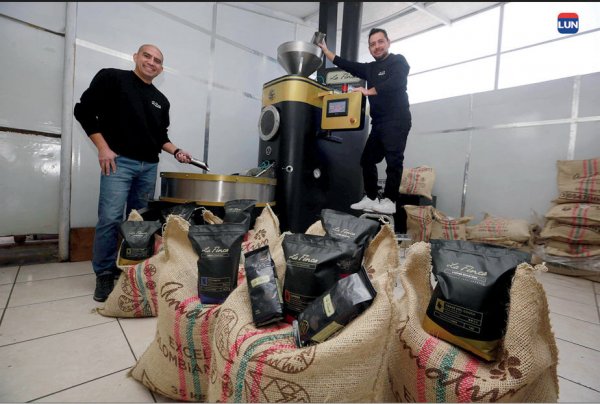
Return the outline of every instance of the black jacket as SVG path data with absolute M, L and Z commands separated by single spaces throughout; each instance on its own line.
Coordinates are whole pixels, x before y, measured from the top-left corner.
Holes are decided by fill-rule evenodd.
M 159 161 L 158 156 L 164 144 L 170 142 L 167 132 L 169 124 L 169 114 L 170 104 L 168 100 L 154 85 L 145 83 L 132 70 L 108 69 L 102 69 L 96 74 L 87 90 L 82 94 L 80 102 L 75 105 L 74 113 L 75 117 L 81 124 L 88 136 L 100 132 L 112 150 L 119 155 L 142 161 L 154 163 Z
M 367 89 L 375 87 L 377 95 L 373 96 L 369 96 L 370 110 L 370 115 L 374 124 L 397 120 L 403 120 L 410 116 L 408 95 L 407 94 L 407 78 L 410 68 L 404 56 L 390 53 L 384 60 L 365 63 L 354 62 L 343 59 L 337 56 L 333 59 L 333 63 L 337 66 L 357 77 L 367 81 Z

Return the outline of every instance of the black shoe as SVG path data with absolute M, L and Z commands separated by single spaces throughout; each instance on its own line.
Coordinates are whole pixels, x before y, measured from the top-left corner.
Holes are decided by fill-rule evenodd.
M 96 286 L 94 294 L 93 299 L 98 302 L 104 302 L 108 297 L 112 291 L 114 287 L 114 278 L 112 273 L 108 275 L 104 275 L 96 277 Z
M 117 268 L 116 268 L 112 270 L 114 281 L 118 280 L 120 276 L 123 271 L 121 269 Z

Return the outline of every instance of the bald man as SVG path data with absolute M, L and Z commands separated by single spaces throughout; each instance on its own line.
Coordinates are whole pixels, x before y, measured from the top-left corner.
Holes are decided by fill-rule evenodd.
M 148 202 L 154 197 L 159 155 L 162 150 L 172 154 L 179 162 L 188 163 L 191 158 L 190 154 L 176 147 L 168 136 L 170 102 L 151 82 L 163 71 L 164 56 L 157 46 L 145 43 L 133 55 L 134 71 L 109 68 L 101 69 L 81 96 L 80 102 L 75 105 L 74 114 L 84 130 L 97 149 L 100 172 L 100 189 L 98 205 L 98 220 L 95 230 L 92 264 L 96 276 L 95 301 L 104 302 L 114 288 L 114 280 L 121 272 L 116 266 L 117 244 L 119 227 L 132 209 L 139 210 L 148 206 Z

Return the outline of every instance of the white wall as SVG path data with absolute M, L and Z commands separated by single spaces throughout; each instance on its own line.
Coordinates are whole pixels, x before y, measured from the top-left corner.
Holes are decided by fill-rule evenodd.
M 544 215 L 558 195 L 556 160 L 600 158 L 600 94 L 600 72 L 588 75 L 572 77 L 524 86 L 463 96 L 412 105 L 413 127 L 409 135 L 405 156 L 405 167 L 428 165 L 435 169 L 437 179 L 432 192 L 437 196 L 437 207 L 450 216 L 474 215 L 474 223 L 480 220 L 485 212 L 495 215 L 534 221 L 533 212 Z M 383 167 L 379 167 L 381 177 L 385 176 Z
M 275 61 L 278 44 L 295 39 L 310 40 L 315 28 L 283 21 L 236 8 L 229 4 L 189 2 L 163 3 L 94 3 L 77 3 L 74 90 L 73 107 L 97 71 L 104 67 L 133 69 L 132 55 L 142 43 L 156 43 L 165 54 L 165 72 L 154 82 L 172 103 L 170 138 L 179 146 L 208 161 L 214 173 L 228 174 L 251 168 L 257 164 L 258 137 L 256 128 L 260 109 L 262 84 L 286 73 Z M 580 159 L 600 156 L 598 105 L 600 101 L 600 72 L 578 78 L 569 78 L 493 92 L 470 95 L 412 105 L 413 123 L 406 152 L 406 167 L 426 164 L 435 168 L 437 176 L 434 193 L 438 198 L 438 207 L 449 215 L 458 216 L 462 211 L 480 218 L 483 211 L 499 215 L 529 219 L 531 210 L 544 213 L 557 193 L 555 181 L 557 159 Z M 99 178 L 96 150 L 75 119 L 71 128 L 61 128 L 65 16 L 65 3 L 18 3 L 0 2 L 0 68 L 3 73 L 0 77 L 0 134 L 0 235 L 58 233 L 60 136 L 72 135 L 71 227 L 95 226 Z M 158 171 L 201 172 L 194 167 L 179 164 L 169 155 L 162 153 Z M 578 109 L 573 113 L 573 95 L 578 102 Z M 574 91 L 575 83 L 580 79 L 579 90 Z M 160 191 L 160 178 L 157 182 L 157 197 Z
M 0 2 L 0 11 L 0 83 L 0 235 L 57 234 L 59 190 L 61 115 L 65 20 L 65 3 L 26 3 Z M 32 28 L 29 23 L 39 28 Z
M 225 4 L 205 3 L 79 3 L 77 17 L 77 51 L 75 77 L 75 103 L 99 68 L 108 66 L 129 69 L 133 68 L 131 56 L 143 42 L 157 44 L 165 55 L 165 71 L 154 83 L 171 101 L 171 123 L 169 135 L 174 144 L 192 153 L 197 159 L 206 160 L 214 174 L 228 174 L 245 171 L 257 165 L 258 153 L 257 123 L 261 106 L 262 84 L 286 73 L 276 62 L 276 48 L 282 42 L 295 39 L 296 32 L 301 32 L 297 25 L 236 8 Z M 78 122 L 73 123 L 73 189 L 71 211 L 71 227 L 95 226 L 99 170 L 97 166 L 95 149 L 84 133 Z M 202 173 L 198 168 L 176 162 L 171 155 L 162 152 L 158 172 L 185 172 Z M 160 195 L 160 176 L 157 180 L 156 196 Z M 160 29 L 147 29 L 143 27 L 160 27 Z

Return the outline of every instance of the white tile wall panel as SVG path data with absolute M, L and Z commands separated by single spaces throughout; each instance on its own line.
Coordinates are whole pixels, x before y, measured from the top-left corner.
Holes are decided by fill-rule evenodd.
M 27 25 L 3 18 L 0 22 L 0 52 L 1 56 L 0 61 L 0 87 L 2 96 L 0 98 L 0 126 L 57 134 L 61 134 L 61 122 L 63 79 L 64 39 L 58 35 L 29 27 Z
M 202 28 L 210 32 L 212 28 L 212 22 L 213 8 L 216 2 L 154 2 L 149 3 L 149 7 L 158 9 L 170 14 L 175 17 L 181 19 L 183 23 L 189 23 Z
M 578 116 L 583 117 L 600 116 L 600 74 L 596 73 L 581 76 L 579 105 Z
M 208 72 L 210 49 L 210 35 L 191 26 L 181 23 L 180 18 L 171 18 L 163 12 L 159 12 L 140 3 L 87 3 L 83 2 L 78 4 L 77 25 L 77 35 L 78 39 L 128 55 L 133 55 L 143 43 L 150 43 L 156 45 L 162 50 L 165 58 L 164 69 L 172 69 L 179 73 L 193 77 L 206 79 Z
M 238 9 L 234 7 L 219 3 L 217 11 L 217 33 L 226 38 L 275 59 L 277 58 L 277 50 L 278 46 L 285 42 L 295 40 L 295 29 L 294 24 L 258 14 Z
M 412 116 L 412 125 L 411 133 L 425 133 L 443 131 L 460 130 L 471 126 L 470 111 L 470 96 L 466 95 L 439 100 L 425 103 L 413 104 L 410 108 Z
M 60 139 L 51 137 L 0 132 L 0 182 L 2 191 L 0 193 L 0 236 L 36 234 L 58 234 L 58 220 L 57 216 L 59 196 L 60 154 Z
M 215 50 L 215 69 L 214 78 L 215 84 L 223 88 L 235 90 L 240 94 L 246 92 L 259 99 L 262 97 L 262 86 L 264 83 L 286 74 L 285 70 L 275 61 L 265 57 L 252 53 L 223 41 L 217 39 Z
M 227 175 L 256 167 L 258 163 L 258 149 L 259 137 L 257 128 L 261 105 L 260 101 L 243 96 L 236 92 L 218 89 L 214 89 L 212 94 L 209 148 L 209 164 L 211 168 L 211 173 Z
M 573 158 L 576 160 L 580 160 L 596 158 L 600 158 L 600 121 L 591 122 L 579 123 L 577 126 L 577 131 Z
M 556 161 L 566 159 L 567 155 L 569 126 L 560 124 L 533 127 L 478 131 L 473 135 L 465 213 L 476 217 L 475 223 L 482 219 L 484 212 L 505 217 L 532 220 L 532 210 L 542 216 L 552 205 L 551 201 L 558 196 Z
M 434 168 L 436 177 L 432 193 L 437 196 L 436 207 L 448 215 L 456 217 L 460 216 L 462 198 L 465 163 L 468 150 L 469 134 L 464 132 L 425 134 L 409 133 L 405 154 L 404 167 L 409 168 L 425 165 Z
M 473 96 L 473 123 L 474 127 L 525 122 L 533 122 L 545 120 L 571 118 L 573 91 L 573 77 L 546 82 L 475 94 Z
M 57 33 L 65 33 L 66 17 L 66 2 L 0 2 L 0 14 L 2 14 Z

